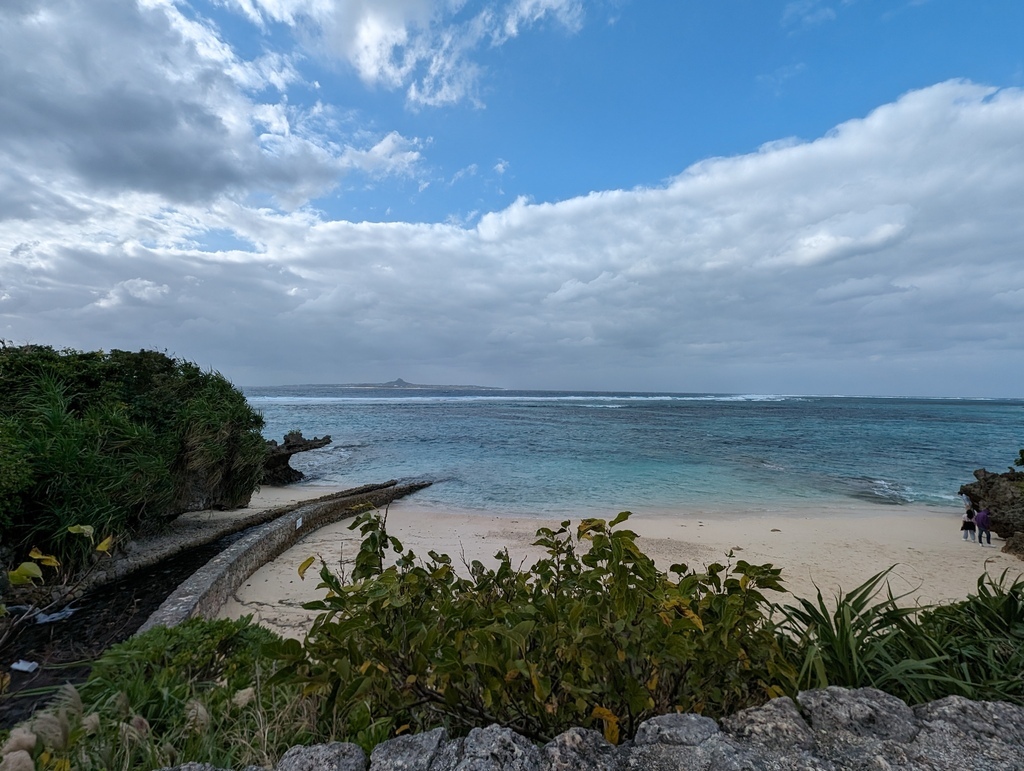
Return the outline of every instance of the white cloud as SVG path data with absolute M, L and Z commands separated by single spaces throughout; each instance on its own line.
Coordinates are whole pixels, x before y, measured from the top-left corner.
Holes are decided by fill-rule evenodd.
M 795 0 L 787 3 L 783 10 L 782 22 L 783 26 L 792 26 L 813 27 L 836 19 L 837 14 L 833 7 L 818 0 Z
M 462 179 L 468 177 L 472 177 L 476 175 L 478 171 L 478 167 L 477 164 L 471 164 L 468 166 L 457 170 L 453 175 L 449 185 L 453 185 Z
M 498 46 L 548 19 L 572 33 L 580 28 L 584 14 L 582 0 L 503 0 L 470 14 L 466 0 L 223 0 L 231 3 L 249 19 L 260 26 L 273 22 L 289 25 L 301 35 L 308 35 L 308 46 L 322 54 L 342 59 L 350 64 L 366 84 L 394 89 L 403 88 L 411 105 L 442 106 L 468 99 L 479 102 L 478 85 L 482 74 L 473 54 L 484 43 Z
M 154 302 L 168 293 L 170 289 L 166 284 L 158 285 L 151 281 L 139 278 L 135 278 L 120 282 L 114 287 L 102 298 L 96 302 L 96 306 L 106 309 L 115 308 L 132 299 L 144 302 Z
M 307 137 L 282 134 L 273 153 L 265 152 L 252 126 L 284 105 L 254 103 L 246 92 L 289 78 L 286 67 L 242 63 L 207 27 L 183 17 L 175 5 L 156 3 L 144 8 L 110 0 L 91 2 L 69 0 L 33 14 L 10 5 L 0 9 L 0 76 L 7 85 L 0 93 L 0 166 L 13 187 L 27 181 L 27 196 L 62 199 L 70 207 L 74 189 L 150 192 L 179 201 L 196 201 L 259 187 L 265 177 L 285 191 L 291 185 L 328 189 L 338 175 L 337 161 Z
M 333 189 L 347 171 L 409 176 L 419 160 L 419 140 L 384 131 L 347 135 L 333 108 L 319 103 L 307 109 L 290 104 L 285 89 L 300 80 L 292 57 L 269 51 L 250 61 L 240 58 L 207 21 L 185 16 L 182 8 L 168 0 L 149 0 L 138 5 L 111 0 L 70 0 L 61 3 L 0 5 L 0 122 L 0 221 L 12 221 L 11 229 L 56 228 L 73 221 L 95 222 L 133 210 L 126 231 L 162 244 L 165 237 L 152 232 L 177 230 L 186 210 L 222 199 L 270 201 L 292 210 Z
M 1023 378 L 1021 315 L 1024 275 L 1019 246 L 1024 240 L 1024 92 L 951 81 L 908 94 L 813 141 L 767 144 L 752 154 L 701 161 L 657 188 L 606 191 L 555 203 L 531 204 L 526 198 L 478 218 L 476 225 L 332 222 L 309 210 L 282 213 L 225 198 L 202 206 L 136 193 L 121 197 L 72 196 L 46 220 L 0 224 L 1 272 L 0 337 L 90 348 L 164 347 L 248 381 L 359 381 L 366 370 L 426 367 L 504 385 L 712 390 L 794 390 L 799 382 L 832 392 L 877 392 L 871 384 L 898 383 L 903 392 L 1004 394 Z M 416 147 L 396 133 L 359 159 L 397 172 L 416 164 Z M 228 232 L 257 250 L 201 251 L 185 244 L 211 230 Z M 969 363 L 988 372 L 984 380 L 971 377 Z
M 347 147 L 342 157 L 342 161 L 346 165 L 374 175 L 395 174 L 411 175 L 421 159 L 421 155 L 417 148 L 420 143 L 416 140 L 410 140 L 393 131 L 388 134 L 376 144 L 368 149 L 363 150 Z
M 534 25 L 549 17 L 555 19 L 568 30 L 577 31 L 581 28 L 584 15 L 582 0 L 515 0 L 506 8 L 503 24 L 491 35 L 495 42 L 500 43 L 519 35 L 522 28 Z

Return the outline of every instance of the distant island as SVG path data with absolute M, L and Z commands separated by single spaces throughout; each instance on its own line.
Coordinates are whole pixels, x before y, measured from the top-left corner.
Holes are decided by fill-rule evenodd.
M 341 387 L 352 388 L 370 388 L 379 389 L 386 388 L 415 390 L 416 389 L 447 390 L 505 390 L 502 388 L 489 386 L 467 385 L 439 385 L 417 384 L 409 383 L 400 378 L 392 381 L 383 383 L 362 383 L 342 384 Z

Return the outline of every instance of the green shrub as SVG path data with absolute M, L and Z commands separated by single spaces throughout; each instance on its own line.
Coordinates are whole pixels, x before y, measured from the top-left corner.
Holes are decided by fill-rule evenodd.
M 68 526 L 90 526 L 99 537 L 119 537 L 160 525 L 185 510 L 210 505 L 228 508 L 244 504 L 260 481 L 266 450 L 260 431 L 263 418 L 249 407 L 243 395 L 218 373 L 203 373 L 197 366 L 153 351 L 96 353 L 56 350 L 43 346 L 0 347 L 0 540 L 21 553 L 34 546 L 54 554 L 69 572 L 84 566 L 90 554 L 89 544 L 69 533 Z
M 0 494 L 0 534 L 8 531 L 22 510 L 24 499 L 29 493 L 32 480 L 31 459 L 21 437 L 18 422 L 0 416 Z
M 503 551 L 494 570 L 473 561 L 467 579 L 456 574 L 448 557 L 434 553 L 422 564 L 386 532 L 386 518 L 368 514 L 355 520 L 364 537 L 349 578 L 320 569 L 326 599 L 306 606 L 322 611 L 305 641 L 283 640 L 249 621 L 191 621 L 173 629 L 158 628 L 107 651 L 79 691 L 65 689 L 58 701 L 28 724 L 41 740 L 36 752 L 37 768 L 148 769 L 195 760 L 222 767 L 271 766 L 290 746 L 336 740 L 356 742 L 366 750 L 397 734 L 445 726 L 455 735 L 496 722 L 543 741 L 574 725 L 599 727 L 612 742 L 632 736 L 641 720 L 682 709 L 719 717 L 804 688 L 874 686 L 915 704 L 953 694 L 1024 704 L 1024 578 L 979 578 L 977 594 L 952 605 L 906 608 L 883 586 L 887 570 L 829 605 L 821 595 L 783 608 L 779 624 L 761 590 L 780 590 L 779 571 L 767 565 L 711 565 L 701 574 L 679 565 L 662 574 L 637 546 L 633 532 L 615 529 L 628 513 L 611 522 L 584 520 L 572 535 L 567 521 L 558 530 L 540 529 L 537 542 L 548 554 L 527 570 L 515 569 Z
M 199 479 L 206 488 L 220 490 L 219 506 L 230 508 L 247 503 L 251 494 L 260 484 L 266 455 L 266 443 L 260 433 L 263 423 L 262 417 L 251 409 L 241 393 L 220 375 L 207 377 L 193 389 L 191 397 L 184 405 L 177 417 L 176 432 L 181 442 L 176 459 L 177 500 L 188 500 L 191 488 Z
M 700 574 L 673 565 L 674 581 L 637 547 L 635 533 L 614 527 L 630 515 L 626 511 L 609 524 L 597 519 L 583 520 L 573 537 L 567 521 L 557 530 L 539 529 L 537 542 L 548 554 L 525 572 L 513 568 L 506 550 L 497 554 L 498 568 L 486 569 L 479 561 L 467 566 L 470 578 L 457 576 L 449 557 L 432 552 L 424 565 L 387 534 L 385 518 L 368 514 L 356 519 L 364 538 L 349 584 L 323 566 L 320 576 L 329 596 L 305 607 L 322 611 L 303 644 L 286 640 L 277 649 L 286 666 L 278 677 L 324 695 L 326 712 L 344 728 L 370 715 L 383 739 L 390 731 L 425 730 L 442 724 L 455 732 L 496 722 L 536 740 L 547 740 L 573 725 L 596 726 L 612 741 L 632 736 L 641 721 L 676 709 L 720 716 L 792 691 L 796 671 L 785 661 L 768 616 L 769 604 L 760 590 L 781 590 L 778 569 L 738 562 L 732 569 L 716 563 Z M 396 565 L 384 567 L 388 550 L 400 556 Z

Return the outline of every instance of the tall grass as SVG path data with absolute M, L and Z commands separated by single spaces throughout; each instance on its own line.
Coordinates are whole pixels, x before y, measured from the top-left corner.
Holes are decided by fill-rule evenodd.
M 92 406 L 81 416 L 71 410 L 71 398 L 64 384 L 45 376 L 22 403 L 21 419 L 12 433 L 18 441 L 18 459 L 31 471 L 20 492 L 22 515 L 9 526 L 8 538 L 23 548 L 34 544 L 54 553 L 67 565 L 83 565 L 90 551 L 89 542 L 68 532 L 70 525 L 89 525 L 99 534 L 123 533 L 137 526 L 149 508 L 164 509 L 171 500 L 170 476 L 164 460 L 154 448 L 152 431 L 130 421 L 116 403 Z
M 997 579 L 984 574 L 978 580 L 976 592 L 963 601 L 946 605 L 907 607 L 883 583 L 890 570 L 879 573 L 849 593 L 838 592 L 828 604 L 819 590 L 814 600 L 799 598 L 796 604 L 781 607 L 780 638 L 788 656 L 799 668 L 798 685 L 800 689 L 825 687 L 831 685 L 851 687 L 872 686 L 901 697 L 909 703 L 921 703 L 954 694 L 977 700 L 1003 700 L 1024 704 L 1024 576 L 1009 582 L 1007 571 Z

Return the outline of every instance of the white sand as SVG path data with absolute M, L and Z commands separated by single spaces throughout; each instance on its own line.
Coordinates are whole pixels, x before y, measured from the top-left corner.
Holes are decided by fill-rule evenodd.
M 769 562 L 783 569 L 784 584 L 794 595 L 814 597 L 816 583 L 827 598 L 840 589 L 851 590 L 879 571 L 897 565 L 888 579 L 895 594 L 910 593 L 905 603 L 960 600 L 975 590 L 978 577 L 985 572 L 998 577 L 1007 568 L 1013 578 L 1024 572 L 1024 562 L 1000 552 L 1002 542 L 995 538 L 992 548 L 961 540 L 958 510 L 908 506 L 887 508 L 865 504 L 815 510 L 757 513 L 667 512 L 630 517 L 627 526 L 639 534 L 639 546 L 664 569 L 677 562 L 698 569 L 713 562 L 725 562 L 731 549 L 736 559 L 758 564 Z M 251 613 L 257 621 L 289 636 L 302 636 L 316 614 L 301 608 L 301 604 L 323 597 L 323 590 L 317 590 L 319 562 L 300 580 L 296 569 L 310 555 L 319 555 L 333 568 L 355 556 L 359 543 L 358 532 L 348 530 L 349 520 L 313 532 L 277 559 L 256 571 L 221 610 L 221 617 L 235 618 Z M 527 559 L 527 566 L 542 553 L 531 545 L 537 527 L 557 527 L 557 520 L 472 513 L 444 513 L 407 501 L 392 503 L 388 516 L 387 531 L 422 558 L 431 550 L 449 554 L 455 562 L 479 560 L 491 566 L 493 554 L 506 545 L 515 563 Z M 294 488 L 299 495 L 312 488 Z

